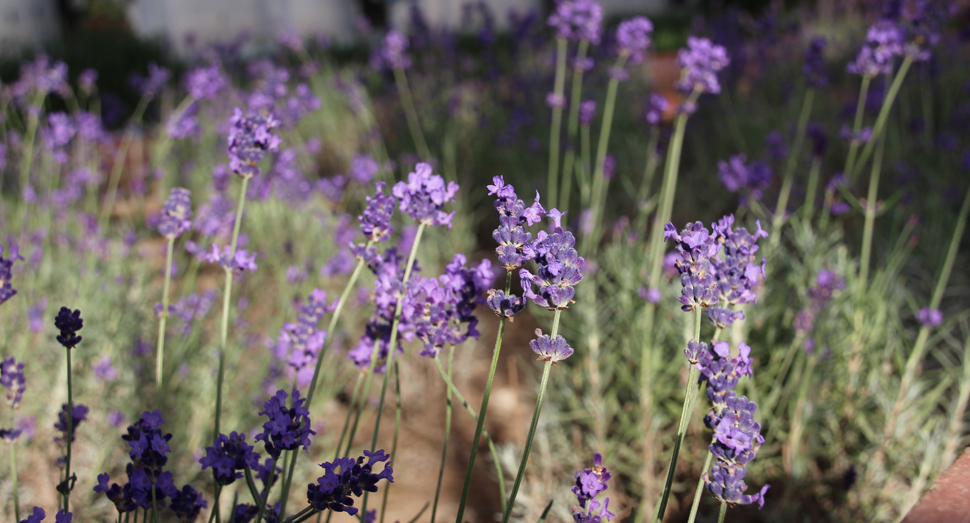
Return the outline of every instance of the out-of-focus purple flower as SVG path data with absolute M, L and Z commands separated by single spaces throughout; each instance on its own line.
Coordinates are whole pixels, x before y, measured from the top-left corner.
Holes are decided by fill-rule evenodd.
M 824 52 L 826 44 L 825 38 L 820 37 L 816 37 L 811 40 L 805 52 L 805 61 L 802 69 L 806 80 L 806 84 L 811 87 L 825 87 L 828 83 L 828 77 L 825 70 L 825 59 Z
M 563 337 L 558 335 L 554 338 L 548 335 L 543 335 L 541 329 L 536 329 L 536 339 L 530 341 L 530 346 L 539 356 L 538 360 L 547 361 L 551 361 L 555 364 L 566 359 L 573 354 L 574 350 L 571 348 Z
M 369 242 L 381 242 L 389 239 L 394 230 L 391 224 L 394 208 L 398 200 L 392 195 L 383 193 L 385 182 L 375 182 L 376 191 L 374 195 L 366 198 L 366 206 L 362 214 L 358 216 L 361 231 Z
M 651 42 L 651 35 L 653 31 L 653 25 L 647 17 L 638 16 L 620 23 L 617 29 L 616 36 L 616 43 L 618 47 L 618 51 L 621 56 L 628 56 L 628 63 L 633 64 L 637 64 L 641 62 L 645 51 Z
M 214 62 L 208 66 L 195 68 L 188 72 L 186 76 L 185 83 L 186 88 L 190 95 L 197 100 L 204 100 L 213 99 L 224 89 L 229 85 L 228 79 L 222 74 L 219 62 Z
M 807 136 L 811 144 L 812 155 L 818 158 L 824 157 L 828 143 L 828 136 L 824 125 L 816 122 L 813 122 L 808 124 L 806 131 Z
M 67 81 L 68 77 L 68 67 L 62 62 L 51 63 L 47 55 L 42 54 L 32 62 L 21 63 L 19 80 L 11 86 L 11 93 L 16 100 L 23 105 L 33 102 L 32 98 L 36 96 L 43 97 L 48 93 L 55 92 L 64 97 L 69 96 L 70 88 Z
M 110 412 L 107 417 L 107 422 L 113 426 L 120 426 L 124 424 L 124 414 L 119 410 L 115 409 Z
M 183 111 L 169 116 L 166 128 L 168 134 L 172 139 L 179 140 L 198 135 L 200 131 L 197 115 L 199 108 L 198 104 L 193 102 L 186 107 Z
M 552 108 L 557 108 L 561 109 L 565 106 L 566 100 L 564 95 L 553 92 L 549 92 L 547 95 L 545 100 L 547 105 Z
M 602 464 L 602 457 L 600 453 L 594 453 L 594 467 L 574 472 L 575 484 L 570 490 L 577 496 L 578 505 L 572 507 L 573 516 L 576 523 L 600 523 L 604 517 L 608 522 L 616 515 L 608 511 L 609 498 L 604 498 L 602 503 L 594 499 L 601 493 L 608 489 L 608 481 L 612 478 L 612 474 Z
M 891 74 L 895 57 L 901 55 L 903 51 L 903 36 L 898 26 L 892 22 L 883 18 L 868 29 L 866 42 L 860 50 L 855 60 L 846 66 L 849 73 L 872 78 L 881 74 Z
M 112 381 L 116 379 L 118 375 L 117 370 L 113 367 L 110 355 L 103 355 L 96 364 L 92 366 L 92 370 L 96 378 L 100 381 Z
M 206 261 L 213 263 L 217 263 L 225 269 L 235 272 L 249 271 L 251 272 L 256 270 L 257 266 L 255 262 L 256 253 L 251 254 L 246 250 L 237 248 L 235 254 L 231 253 L 231 246 L 227 245 L 220 249 L 218 245 L 213 243 L 211 247 L 211 251 L 206 256 Z
M 58 314 L 55 318 L 55 326 L 60 332 L 56 340 L 63 346 L 68 349 L 74 348 L 83 338 L 76 333 L 83 328 L 83 320 L 80 315 L 80 310 L 72 310 L 66 307 L 61 307 Z
M 48 115 L 48 126 L 40 130 L 40 136 L 48 150 L 52 153 L 54 159 L 59 163 L 66 163 L 68 155 L 65 149 L 77 132 L 77 128 L 71 118 L 66 114 L 62 112 L 58 112 Z
M 191 227 L 191 223 L 190 219 L 192 216 L 190 193 L 187 189 L 176 187 L 171 190 L 170 196 L 163 207 L 162 216 L 159 222 L 158 227 L 159 232 L 164 236 L 170 239 L 176 238 Z
M 23 261 L 25 259 L 20 256 L 18 247 L 11 248 L 11 253 L 9 259 L 2 256 L 4 246 L 0 245 L 0 304 L 2 304 L 10 299 L 17 294 L 17 290 L 13 288 L 11 283 L 13 262 L 19 260 Z
M 259 115 L 244 117 L 241 109 L 236 107 L 230 121 L 231 127 L 228 138 L 229 168 L 242 178 L 251 178 L 259 173 L 258 163 L 268 151 L 277 151 L 282 139 L 269 131 L 278 126 L 279 122 L 272 117 Z
M 745 165 L 746 157 L 743 153 L 732 157 L 727 161 L 718 161 L 719 179 L 729 191 L 742 194 L 742 203 L 746 202 L 749 197 L 760 201 L 764 191 L 770 184 L 772 176 L 771 168 L 764 161 L 754 161 Z
M 476 327 L 479 319 L 473 315 L 478 305 L 485 303 L 485 291 L 492 282 L 491 262 L 484 260 L 475 267 L 466 267 L 467 258 L 461 253 L 454 255 L 452 262 L 447 265 L 445 273 L 435 278 L 413 278 L 408 285 L 408 293 L 404 301 L 402 315 L 408 316 L 415 334 L 425 345 L 419 355 L 434 358 L 444 346 L 461 344 L 469 338 L 479 339 L 480 334 Z
M 45 325 L 44 320 L 44 312 L 46 311 L 47 303 L 47 298 L 41 298 L 38 302 L 28 310 L 28 322 L 30 330 L 35 333 L 43 331 Z
M 350 177 L 362 184 L 369 184 L 373 179 L 380 169 L 380 164 L 371 156 L 367 154 L 360 154 L 353 158 L 350 169 Z
M 96 88 L 96 84 L 98 77 L 98 72 L 93 69 L 84 69 L 78 77 L 78 86 L 81 92 L 89 95 L 93 93 Z
M 678 63 L 682 70 L 682 76 L 677 86 L 683 93 L 700 92 L 718 94 L 721 89 L 716 73 L 731 63 L 724 46 L 716 45 L 706 38 L 688 37 L 688 48 L 679 50 L 678 57 Z
M 765 141 L 768 157 L 774 162 L 782 162 L 788 155 L 789 149 L 784 137 L 781 132 L 774 131 L 767 134 L 764 139 Z
M 616 164 L 614 156 L 611 154 L 607 154 L 604 159 L 603 168 L 603 175 L 606 180 L 610 180 L 612 179 L 616 169 Z
M 254 439 L 264 442 L 267 453 L 278 461 L 283 450 L 294 450 L 302 446 L 307 451 L 310 444 L 310 436 L 316 433 L 310 429 L 309 412 L 304 405 L 305 399 L 300 397 L 299 390 L 294 390 L 292 396 L 292 406 L 288 406 L 289 395 L 284 390 L 280 390 L 264 404 L 264 410 L 259 413 L 270 418 L 263 425 L 263 431 Z
M 442 177 L 433 173 L 431 165 L 424 163 L 418 163 L 414 171 L 409 174 L 407 182 L 398 182 L 392 189 L 393 196 L 399 200 L 399 210 L 406 213 L 412 218 L 425 225 L 432 226 L 447 225 L 450 230 L 454 211 L 447 213 L 441 210 L 444 204 L 453 202 L 459 188 L 458 184 L 454 182 L 445 183 Z
M 580 124 L 584 126 L 589 126 L 596 115 L 596 104 L 595 100 L 587 100 L 580 103 L 578 115 Z
M 403 70 L 409 68 L 411 64 L 411 59 L 407 52 L 409 45 L 408 36 L 395 29 L 391 29 L 387 34 L 383 40 L 380 48 L 372 58 L 372 66 L 376 68 L 399 69 Z
M 840 130 L 840 137 L 850 142 L 853 142 L 857 144 L 864 144 L 871 140 L 872 134 L 872 128 L 867 126 L 862 128 L 858 133 L 853 132 L 851 128 L 847 125 L 844 125 Z
M 298 378 L 298 386 L 307 386 L 312 378 L 312 371 L 322 349 L 328 333 L 318 328 L 319 323 L 327 312 L 332 311 L 338 303 L 327 304 L 325 290 L 315 289 L 308 297 L 306 302 L 300 306 L 296 323 L 285 323 L 278 338 L 276 352 L 280 355 L 287 355 L 287 362 Z
M 7 403 L 15 410 L 19 409 L 19 405 L 26 387 L 26 383 L 24 371 L 25 366 L 24 362 L 17 362 L 12 356 L 0 361 L 0 385 L 7 389 L 6 394 Z
M 538 305 L 550 309 L 567 309 L 575 294 L 574 286 L 582 281 L 585 259 L 579 256 L 575 248 L 575 238 L 571 232 L 563 230 L 561 226 L 561 213 L 554 208 L 548 214 L 553 221 L 553 232 L 540 231 L 533 242 L 525 246 L 526 258 L 534 259 L 538 268 L 535 274 L 526 269 L 521 269 L 519 273 L 525 296 Z
M 659 125 L 662 121 L 664 113 L 668 110 L 669 102 L 666 97 L 657 93 L 652 93 L 649 98 L 649 106 L 645 114 L 645 118 L 647 122 L 654 126 Z
M 171 73 L 169 70 L 158 66 L 155 62 L 148 64 L 148 76 L 144 77 L 137 73 L 132 74 L 130 81 L 133 86 L 146 98 L 153 98 L 161 92 L 171 77 Z
M 932 309 L 925 307 L 918 311 L 917 316 L 918 321 L 926 328 L 937 326 L 941 324 L 943 320 L 943 316 L 940 309 Z
M 67 417 L 68 415 L 68 404 L 62 404 L 62 408 L 58 414 L 58 420 L 53 427 L 61 434 L 55 437 L 55 441 L 58 445 L 62 445 L 66 441 L 72 442 L 75 440 L 76 432 L 80 423 L 85 420 L 89 411 L 88 407 L 82 404 L 74 405 L 71 411 L 72 415 L 70 433 L 69 433 Z
M 7 147 L 5 143 L 0 143 L 0 172 L 6 167 L 7 163 Z
M 599 44 L 601 36 L 603 12 L 601 4 L 594 0 L 558 0 L 555 7 L 547 20 L 548 25 L 556 29 L 557 37 L 577 41 L 585 39 L 594 44 Z
M 641 286 L 638 290 L 638 296 L 642 299 L 651 303 L 655 304 L 660 302 L 662 296 L 660 290 L 655 287 L 648 288 Z
M 78 111 L 73 114 L 75 128 L 77 129 L 77 135 L 83 140 L 90 143 L 98 143 L 104 141 L 106 134 L 101 117 L 92 113 L 85 111 Z
M 350 494 L 359 497 L 365 492 L 378 492 L 378 481 L 385 480 L 389 483 L 393 483 L 393 470 L 389 463 L 385 463 L 380 473 L 374 473 L 375 464 L 388 461 L 391 457 L 382 449 L 376 452 L 364 451 L 364 455 L 356 459 L 347 457 L 338 459 L 333 462 L 326 462 L 321 464 L 325 474 L 318 478 L 316 484 L 310 483 L 307 487 L 307 500 L 311 507 L 319 511 L 328 510 L 335 512 L 345 512 L 353 517 L 360 511 L 353 506 L 354 501 Z
M 816 276 L 815 284 L 808 290 L 808 294 L 810 301 L 809 307 L 800 311 L 796 317 L 794 323 L 794 327 L 797 332 L 808 334 L 812 329 L 816 318 L 827 306 L 835 291 L 841 290 L 845 288 L 845 281 L 835 273 L 826 269 L 822 269 Z

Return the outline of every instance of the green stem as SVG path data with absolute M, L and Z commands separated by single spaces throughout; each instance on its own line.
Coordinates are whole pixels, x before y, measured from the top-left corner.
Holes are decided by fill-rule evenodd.
M 792 185 L 794 170 L 801 152 L 806 130 L 812 107 L 815 93 L 815 88 L 809 88 L 806 92 L 798 123 L 795 140 L 789 155 L 783 176 L 783 181 L 773 218 L 771 235 L 769 243 L 768 253 L 774 253 L 781 239 L 781 232 Z
M 20 168 L 21 184 L 20 191 L 23 192 L 29 184 L 29 175 L 33 160 L 34 145 L 40 117 L 41 105 L 46 95 L 41 92 L 34 97 L 31 107 L 36 108 L 36 114 L 32 112 L 28 112 L 28 119 L 24 142 Z M 27 205 L 24 209 L 26 218 Z
M 563 166 L 563 178 L 557 204 L 564 209 L 568 209 L 573 179 L 573 174 L 575 155 L 575 144 L 578 128 L 579 107 L 581 102 L 582 82 L 585 70 L 582 66 L 587 54 L 589 43 L 587 39 L 582 39 L 579 44 L 577 54 L 576 62 L 573 72 L 570 107 L 567 128 L 567 148 L 565 154 Z
M 432 506 L 431 521 L 433 523 L 435 519 L 445 467 L 450 436 L 452 416 L 452 392 L 450 387 L 446 387 L 446 398 L 445 421 L 444 440 L 442 448 L 442 455 L 434 499 Z M 450 382 L 453 368 L 454 352 L 455 347 L 452 344 L 449 351 L 448 360 L 447 381 Z M 436 364 L 440 367 L 440 361 L 435 357 Z
M 362 413 L 363 408 L 370 391 L 372 380 L 375 370 L 380 341 L 379 339 L 374 342 L 372 349 L 369 366 L 366 371 L 367 377 L 363 391 L 356 406 L 356 416 L 347 439 L 347 448 L 345 454 L 349 455 Z
M 261 521 L 264 511 L 265 503 L 256 486 L 250 467 L 246 466 L 244 470 L 245 477 L 248 488 L 255 504 L 258 509 L 258 513 L 253 523 L 258 523 Z
M 865 220 L 862 250 L 860 262 L 859 277 L 859 285 L 860 293 L 864 293 L 866 289 L 871 255 L 874 227 L 874 222 L 877 212 L 877 202 L 878 192 L 885 141 L 884 138 L 878 138 L 879 146 L 873 164 L 867 198 L 865 213 Z
M 73 417 L 72 367 L 71 358 L 71 348 L 67 348 L 67 369 L 68 410 L 66 415 L 67 433 L 65 439 L 66 446 L 64 507 L 65 513 L 70 511 L 69 505 L 71 489 L 71 471 L 72 441 L 74 436 Z
M 348 297 L 361 273 L 365 264 L 362 258 L 360 259 L 340 296 L 335 309 L 332 315 L 328 326 L 327 335 L 321 348 L 318 353 L 317 361 L 306 398 L 306 406 L 309 408 L 315 393 L 318 377 L 320 373 L 322 361 L 329 341 L 334 337 L 334 331 Z M 368 241 L 365 250 L 370 248 L 374 242 Z
M 285 510 L 289 497 L 295 465 L 298 449 L 289 451 L 289 462 L 284 469 L 287 471 L 282 485 L 281 484 L 280 510 L 279 514 L 281 516 L 285 515 Z
M 396 396 L 395 401 L 395 425 L 391 451 L 392 456 L 396 455 L 402 411 L 401 406 L 401 392 L 400 383 L 399 364 L 395 360 L 394 367 Z M 387 501 L 391 485 L 389 482 L 383 490 L 383 498 L 380 513 L 380 523 L 384 523 L 384 518 L 386 511 Z
M 674 479 L 678 457 L 690 420 L 690 412 L 692 411 L 696 377 L 696 367 L 692 364 L 689 371 L 684 400 L 678 431 L 666 477 L 664 489 L 658 507 L 655 521 L 659 523 L 663 521 L 666 507 Z M 702 315 L 700 310 L 694 310 L 695 319 L 694 340 L 699 340 L 700 336 Z
M 360 392 L 360 388 L 363 382 L 364 373 L 357 373 L 357 377 L 349 404 L 347 414 L 335 452 L 334 461 L 338 458 L 350 425 L 350 421 Z
M 476 430 L 472 442 L 470 454 L 466 469 L 462 492 L 456 519 L 456 523 L 465 523 L 462 519 L 471 483 L 471 479 L 482 433 L 490 395 L 501 349 L 506 320 L 503 315 L 500 319 L 489 372 L 476 426 Z M 507 272 L 505 289 L 506 295 L 511 291 L 511 274 Z M 566 41 L 560 37 L 560 43 L 563 48 Z M 562 49 L 561 55 L 565 53 Z
M 866 162 L 870 154 L 872 153 L 873 141 L 880 137 L 883 131 L 888 115 L 905 77 L 913 61 L 912 57 L 906 55 L 885 97 L 877 119 L 873 127 L 872 138 L 865 146 L 862 151 L 857 162 L 853 168 L 853 176 Z
M 869 76 L 863 76 L 858 99 L 853 127 L 853 134 L 857 136 L 861 129 L 868 90 L 871 80 Z M 853 137 L 850 143 L 850 146 L 843 172 L 847 182 L 849 181 L 854 169 L 856 157 L 858 150 L 858 141 Z
M 167 248 L 163 289 L 162 308 L 159 324 L 159 333 L 157 345 L 156 364 L 156 407 L 161 407 L 161 400 L 163 384 L 163 369 L 164 349 L 166 325 L 168 315 L 170 283 L 171 279 L 171 271 L 175 238 L 171 237 L 168 241 Z
M 547 387 L 553 362 L 554 361 L 550 360 L 545 363 L 537 397 L 535 409 L 520 464 L 501 523 L 508 523 L 528 461 L 537 426 L 545 391 Z M 552 336 L 555 337 L 555 326 Z M 557 316 L 561 310 L 557 309 Z
M 727 507 L 727 503 L 723 501 L 721 503 L 718 519 L 718 523 L 723 523 L 725 519 L 726 515 Z
M 704 474 L 706 474 L 710 468 L 712 462 L 713 454 L 708 451 L 706 460 L 696 486 L 694 498 L 692 503 L 688 521 L 688 523 L 694 523 L 698 510 L 703 491 L 704 481 Z
M 501 508 L 504 512 L 505 507 L 506 495 L 504 477 L 497 450 L 492 439 L 487 430 L 483 429 L 483 433 L 495 466 L 499 489 L 501 502 Z M 479 418 L 474 409 L 468 403 L 446 373 L 439 360 L 435 358 L 436 367 L 438 368 L 439 373 L 445 382 L 449 390 L 458 400 L 466 410 L 472 417 L 474 421 L 478 422 Z
M 817 191 L 819 175 L 821 164 L 820 158 L 813 158 L 809 174 L 809 179 L 807 184 L 805 201 L 803 205 L 803 215 L 805 220 L 807 221 L 812 219 L 815 208 L 815 196 Z
M 214 487 L 214 498 L 212 507 L 213 507 L 208 519 L 208 523 L 212 523 L 214 520 L 219 521 L 219 500 L 221 495 L 222 487 L 219 483 L 216 483 Z
M 550 147 L 547 196 L 549 203 L 549 208 L 554 208 L 557 202 L 560 139 L 561 131 L 562 107 L 556 104 L 552 107 L 552 118 L 550 134 Z M 557 56 L 554 86 L 554 95 L 557 100 L 562 100 L 564 90 L 567 47 L 567 39 L 558 36 L 557 41 Z
M 422 160 L 430 160 L 431 154 L 422 131 L 404 70 L 400 68 L 394 68 L 393 71 L 396 83 L 404 110 L 408 126 L 418 151 L 422 156 Z
M 16 462 L 16 442 L 13 442 L 10 446 L 11 452 L 10 465 L 13 488 L 12 494 L 14 507 L 15 521 L 20 521 L 19 499 L 18 486 L 18 478 Z
M 892 412 L 887 423 L 883 439 L 883 448 L 894 432 L 897 419 L 903 408 L 903 404 L 925 351 L 930 329 L 926 327 L 921 327 L 913 351 L 907 359 L 904 373 Z M 938 309 L 950 276 L 964 231 L 970 210 L 970 187 L 967 193 L 961 207 L 945 260 L 939 276 L 929 305 L 929 309 Z
M 809 360 L 805 370 L 802 376 L 800 376 L 801 382 L 798 396 L 792 422 L 791 435 L 789 439 L 789 464 L 794 464 L 800 450 L 801 440 L 804 424 L 803 419 L 805 406 L 808 398 L 809 389 L 812 384 L 811 378 L 819 359 L 814 354 L 808 356 Z M 793 467 L 789 473 L 793 472 L 796 478 L 802 474 Z
M 649 140 L 644 172 L 637 195 L 637 201 L 638 213 L 636 223 L 633 230 L 638 231 L 644 230 L 647 216 L 647 210 L 644 204 L 647 198 L 656 170 L 658 164 L 659 156 L 656 151 L 659 138 L 659 130 L 655 125 L 651 130 L 651 135 Z
M 224 379 L 224 373 L 227 344 L 231 293 L 233 281 L 233 274 L 231 268 L 225 268 L 226 279 L 223 297 L 223 306 L 220 331 L 220 340 L 219 361 L 217 381 L 217 391 L 213 440 L 220 434 L 220 424 L 222 400 L 222 387 Z M 241 225 L 248 186 L 250 178 L 244 177 L 242 183 L 236 214 L 230 249 L 230 262 L 235 255 L 237 242 Z
M 388 345 L 388 356 L 377 411 L 374 430 L 369 451 L 374 452 L 376 448 L 386 395 L 390 372 L 395 360 L 397 339 L 403 302 L 403 295 L 398 297 Z M 407 286 L 413 267 L 417 252 L 426 224 L 421 223 L 417 230 L 407 263 L 402 283 L 403 289 Z M 368 496 L 369 492 L 365 492 L 362 505 L 361 513 L 366 514 Z
M 595 242 L 599 232 L 608 184 L 604 174 L 605 162 L 611 130 L 617 90 L 619 83 L 619 79 L 611 77 L 608 87 L 599 137 L 592 181 L 592 191 L 591 198 L 593 227 L 589 234 L 584 235 L 584 252 L 588 253 L 592 242 Z M 627 54 L 620 54 L 614 67 L 619 69 L 623 67 L 627 59 Z

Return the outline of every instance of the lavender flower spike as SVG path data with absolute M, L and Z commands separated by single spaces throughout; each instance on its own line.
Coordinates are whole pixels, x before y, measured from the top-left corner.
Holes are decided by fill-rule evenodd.
M 407 69 L 411 64 L 411 58 L 406 54 L 409 46 L 408 37 L 396 29 L 393 29 L 388 32 L 383 41 L 381 47 L 372 60 L 372 65 L 374 68 L 401 69 Z
M 561 212 L 553 208 L 547 215 L 553 220 L 553 230 L 551 234 L 540 231 L 535 240 L 524 249 L 528 258 L 534 258 L 538 267 L 535 274 L 525 269 L 520 270 L 519 274 L 523 284 L 524 294 L 536 304 L 551 309 L 567 309 L 575 294 L 574 286 L 583 280 L 582 270 L 585 264 L 585 259 L 579 256 L 575 248 L 575 239 L 571 232 L 563 230 L 561 226 Z
M 609 521 L 616 515 L 608 511 L 609 498 L 604 498 L 602 503 L 595 499 L 599 493 L 604 492 L 608 487 L 607 483 L 612 476 L 608 469 L 602 465 L 602 457 L 600 453 L 594 453 L 594 467 L 575 472 L 576 483 L 571 490 L 577 497 L 578 504 L 572 507 L 573 516 L 576 523 L 600 523 L 604 517 Z
M 11 408 L 15 410 L 19 408 L 19 404 L 22 398 L 25 388 L 24 362 L 17 362 L 14 357 L 10 356 L 0 362 L 0 385 L 7 389 L 6 396 L 7 401 Z
M 11 249 L 12 252 L 9 258 L 4 258 L 2 255 L 4 246 L 0 245 L 0 304 L 2 304 L 17 294 L 17 290 L 13 288 L 11 283 L 12 275 L 12 266 L 14 261 L 24 259 L 20 256 L 17 246 Z
M 162 217 L 159 223 L 158 229 L 160 233 L 170 239 L 176 238 L 191 227 L 191 223 L 190 219 L 192 215 L 190 193 L 187 189 L 177 187 L 172 189 L 171 194 L 164 206 L 162 212 Z
M 554 9 L 547 21 L 548 25 L 556 29 L 557 37 L 577 41 L 584 39 L 595 45 L 600 43 L 602 27 L 603 9 L 600 3 L 594 0 L 558 0 Z
M 653 26 L 648 18 L 640 16 L 620 23 L 617 29 L 616 36 L 619 54 L 627 56 L 629 64 L 637 64 L 641 62 L 643 58 L 643 54 L 651 42 L 651 35 L 653 31 Z
M 455 182 L 445 183 L 442 177 L 433 173 L 432 167 L 426 163 L 418 163 L 415 168 L 408 176 L 408 182 L 399 182 L 392 188 L 392 194 L 400 201 L 399 210 L 406 213 L 412 218 L 425 225 L 433 226 L 446 225 L 450 229 L 454 211 L 446 213 L 441 210 L 444 204 L 454 201 L 459 187 Z
M 682 92 L 689 93 L 696 91 L 718 94 L 721 89 L 716 73 L 731 63 L 724 46 L 716 45 L 706 38 L 688 37 L 688 48 L 680 50 L 678 54 L 678 62 L 682 70 L 682 76 L 677 85 Z
M 271 129 L 277 127 L 281 124 L 271 116 L 259 115 L 244 117 L 241 109 L 236 107 L 230 121 L 232 126 L 229 132 L 228 141 L 229 166 L 232 171 L 243 178 L 251 178 L 259 173 L 258 163 L 264 156 L 267 151 L 277 151 L 282 139 L 270 133 Z

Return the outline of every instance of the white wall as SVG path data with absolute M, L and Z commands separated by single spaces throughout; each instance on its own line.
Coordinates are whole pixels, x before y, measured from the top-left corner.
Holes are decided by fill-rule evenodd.
M 463 5 L 471 2 L 467 0 L 396 0 L 388 6 L 389 22 L 391 26 L 401 29 L 407 28 L 410 18 L 411 4 L 417 2 L 430 26 L 435 27 L 446 27 L 454 30 L 460 26 L 463 9 Z M 542 6 L 542 0 L 485 0 L 495 20 L 496 27 L 500 30 L 507 26 L 508 13 L 512 8 L 521 14 L 531 10 L 540 10 Z M 474 19 L 476 24 L 480 20 L 476 12 Z
M 186 52 L 186 37 L 193 36 L 196 46 L 232 40 L 244 31 L 249 32 L 257 42 L 273 41 L 284 30 L 293 29 L 304 37 L 322 33 L 336 40 L 348 40 L 353 35 L 353 22 L 356 16 L 355 3 L 348 0 L 134 0 L 129 7 L 129 18 L 133 28 L 137 33 L 146 36 L 165 36 L 178 52 Z
M 0 53 L 12 51 L 21 46 L 33 46 L 46 42 L 55 38 L 59 31 L 59 24 L 54 0 L 0 0 Z

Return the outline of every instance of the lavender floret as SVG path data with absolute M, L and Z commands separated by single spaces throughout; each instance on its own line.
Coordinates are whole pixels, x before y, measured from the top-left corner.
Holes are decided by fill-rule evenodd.
M 548 214 L 553 220 L 553 232 L 539 231 L 535 240 L 524 248 L 527 257 L 535 260 L 537 267 L 536 274 L 522 268 L 519 273 L 524 291 L 524 295 L 538 305 L 550 309 L 567 309 L 575 294 L 574 286 L 583 280 L 582 270 L 586 260 L 579 256 L 575 248 L 575 239 L 571 232 L 563 230 L 560 224 L 562 213 L 556 209 L 552 209 Z
M 13 410 L 19 409 L 19 405 L 26 387 L 26 383 L 24 371 L 25 366 L 24 362 L 17 362 L 14 357 L 10 356 L 0 362 L 0 385 L 7 389 L 6 396 L 7 401 Z
M 802 69 L 806 80 L 806 84 L 811 87 L 825 87 L 828 83 L 828 77 L 825 70 L 825 61 L 824 52 L 826 45 L 826 38 L 816 37 L 811 40 L 805 54 L 805 61 Z
M 294 450 L 302 446 L 307 451 L 310 444 L 310 435 L 316 434 L 310 427 L 309 413 L 304 404 L 306 400 L 300 397 L 299 390 L 294 390 L 292 396 L 292 407 L 287 407 L 287 400 L 289 396 L 285 391 L 280 390 L 264 404 L 264 410 L 259 413 L 270 418 L 263 425 L 263 431 L 254 438 L 258 441 L 263 441 L 267 452 L 274 460 L 278 460 L 283 450 Z
M 558 335 L 554 338 L 548 335 L 543 335 L 540 329 L 536 329 L 536 333 L 537 339 L 530 341 L 530 346 L 539 356 L 538 360 L 545 361 L 550 361 L 556 364 L 572 355 L 574 351 L 568 344 L 564 338 Z
M 411 64 L 411 59 L 407 52 L 409 46 L 408 37 L 396 29 L 392 29 L 386 35 L 379 50 L 376 52 L 371 61 L 372 67 L 377 68 L 398 69 L 403 70 L 409 68 Z
M 441 210 L 444 204 L 453 202 L 459 188 L 458 184 L 454 182 L 445 183 L 444 179 L 439 175 L 434 174 L 431 166 L 426 163 L 417 163 L 414 172 L 409 173 L 407 182 L 399 182 L 392 188 L 392 193 L 399 201 L 399 210 L 406 213 L 412 218 L 425 225 L 432 226 L 447 225 L 450 230 L 454 211 L 447 213 Z
M 282 139 L 269 131 L 281 124 L 271 116 L 259 115 L 244 117 L 241 109 L 236 107 L 230 121 L 231 125 L 228 138 L 228 144 L 229 166 L 232 171 L 243 178 L 251 178 L 259 173 L 258 162 L 263 158 L 267 151 L 277 151 Z
M 376 452 L 364 451 L 364 455 L 356 459 L 347 457 L 320 464 L 324 471 L 323 476 L 319 477 L 316 484 L 307 484 L 307 501 L 315 510 L 322 511 L 328 509 L 335 512 L 345 512 L 353 517 L 360 511 L 353 506 L 354 501 L 350 494 L 359 498 L 365 492 L 378 492 L 377 484 L 382 480 L 393 483 L 393 470 L 389 463 L 385 463 L 380 473 L 373 472 L 376 464 L 389 461 L 390 457 L 382 448 Z
M 918 311 L 917 316 L 918 321 L 920 322 L 922 326 L 927 328 L 937 326 L 941 324 L 943 320 L 943 316 L 940 309 L 932 309 L 925 307 Z
M 74 348 L 83 338 L 76 333 L 83 328 L 83 320 L 80 316 L 80 310 L 72 310 L 66 307 L 62 307 L 55 319 L 55 327 L 61 332 L 57 337 L 57 341 L 63 346 L 68 349 Z
M 601 35 L 603 12 L 601 4 L 594 0 L 558 0 L 554 9 L 547 21 L 548 25 L 556 29 L 557 37 L 577 41 L 585 39 L 593 44 L 599 44 Z
M 2 256 L 4 246 L 0 245 L 0 304 L 2 304 L 10 299 L 17 294 L 17 290 L 13 288 L 11 283 L 12 277 L 12 270 L 13 262 L 17 260 L 24 260 L 19 254 L 19 249 L 13 246 L 9 259 Z
M 651 43 L 651 35 L 653 31 L 653 24 L 645 17 L 639 16 L 620 23 L 617 29 L 616 36 L 618 51 L 621 56 L 628 56 L 628 64 L 637 64 L 642 61 L 644 52 Z
M 235 480 L 244 477 L 242 472 L 247 467 L 253 469 L 259 466 L 260 457 L 254 450 L 254 448 L 246 443 L 246 434 L 234 432 L 228 436 L 221 434 L 216 438 L 212 446 L 206 448 L 206 455 L 199 460 L 203 470 L 212 467 L 216 484 L 224 486 L 232 484 Z
M 705 92 L 717 95 L 721 89 L 716 73 L 731 63 L 724 46 L 716 45 L 706 38 L 688 37 L 688 48 L 680 50 L 678 54 L 678 63 L 682 70 L 682 76 L 677 85 L 680 90 L 685 93 L 698 92 Z
M 600 523 L 604 517 L 609 521 L 616 515 L 608 511 L 609 497 L 605 498 L 602 502 L 595 499 L 599 494 L 609 488 L 607 483 L 613 475 L 602 464 L 602 457 L 600 453 L 594 453 L 594 466 L 574 473 L 576 480 L 575 485 L 570 489 L 577 497 L 578 504 L 572 507 L 574 522 L 579 523 Z
M 191 202 L 190 198 L 191 194 L 187 189 L 177 187 L 172 189 L 170 196 L 164 205 L 162 212 L 162 217 L 159 222 L 158 229 L 160 233 L 170 239 L 176 238 L 191 227 L 191 223 L 190 218 L 192 217 Z

